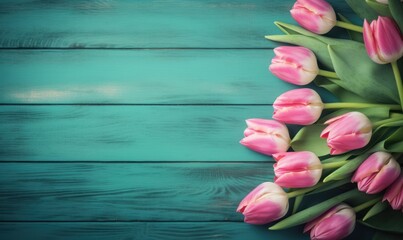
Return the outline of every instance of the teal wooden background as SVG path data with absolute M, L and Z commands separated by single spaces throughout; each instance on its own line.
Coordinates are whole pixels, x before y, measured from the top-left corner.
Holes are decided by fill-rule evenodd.
M 253 226 L 242 223 L 242 216 L 234 212 L 240 200 L 256 185 L 272 179 L 272 159 L 248 150 L 239 144 L 245 126 L 244 119 L 255 117 L 271 118 L 273 100 L 281 93 L 294 87 L 276 79 L 267 70 L 276 43 L 266 41 L 263 35 L 281 33 L 273 26 L 274 19 L 294 23 L 288 13 L 294 1 L 268 0 L 240 1 L 166 0 L 135 1 L 125 0 L 59 0 L 8 0 L 0 2 L 0 229 L 1 240 L 28 239 L 292 239 L 304 239 L 300 228 L 270 232 L 266 230 L 267 226 Z M 344 2 L 333 0 L 332 5 L 348 17 L 352 15 Z M 362 235 L 363 231 L 356 231 L 355 238 Z

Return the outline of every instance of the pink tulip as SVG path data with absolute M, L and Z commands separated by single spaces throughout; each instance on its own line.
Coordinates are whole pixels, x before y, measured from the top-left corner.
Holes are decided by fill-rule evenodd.
M 281 95 L 275 100 L 273 105 L 274 111 L 273 118 L 279 121 L 290 124 L 307 125 L 312 124 L 318 120 L 322 112 L 324 106 L 322 101 L 320 97 L 314 90 L 307 88 L 301 88 L 299 89 L 291 90 L 286 92 Z
M 275 183 L 282 187 L 289 188 L 301 188 L 310 187 L 316 185 L 320 179 L 322 172 L 322 165 L 318 157 L 314 153 L 306 151 L 302 151 L 300 152 L 286 152 L 274 154 L 273 157 L 276 162 L 274 165 L 274 169 L 275 177 L 274 179 Z
M 286 126 L 282 123 L 278 122 L 274 120 L 258 119 L 250 119 L 246 120 L 247 127 L 248 126 L 244 132 L 244 138 L 239 142 L 243 145 L 257 152 L 262 153 L 267 155 L 271 155 L 278 152 L 286 152 L 290 145 L 290 138 L 288 130 Z
M 352 182 L 358 182 L 358 189 L 369 194 L 373 194 L 381 192 L 397 179 L 401 171 L 400 166 L 390 153 L 383 152 L 375 152 L 368 157 L 358 168 L 354 174 L 352 178 Z
M 265 224 L 276 220 L 281 218 L 287 213 L 289 205 L 288 202 L 288 197 L 286 193 L 282 188 L 275 184 L 271 182 L 266 182 L 259 185 L 244 198 L 240 203 L 236 211 L 244 214 L 244 222 L 252 224 Z
M 398 210 L 402 210 L 403 212 L 403 173 L 401 173 L 399 177 L 388 187 L 384 196 L 383 201 L 387 200 L 393 209 Z
M 304 47 L 290 46 L 282 46 L 274 49 L 275 56 L 272 60 L 269 69 L 274 75 L 283 80 L 290 83 L 298 85 L 305 85 L 313 81 L 318 74 L 319 70 L 316 57 L 312 51 Z
M 375 62 L 380 64 L 384 64 L 393 62 L 397 60 L 403 56 L 403 42 L 402 35 L 398 27 L 392 18 L 385 17 L 379 16 L 377 20 L 373 20 L 370 25 L 365 19 L 364 24 L 363 33 L 366 50 L 370 58 Z
M 319 34 L 324 34 L 330 31 L 336 24 L 336 15 L 334 10 L 330 4 L 323 0 L 297 0 L 290 12 L 293 18 L 304 28 L 312 32 Z
M 337 154 L 341 154 L 352 150 L 361 148 L 367 145 L 371 137 L 372 133 L 372 125 L 369 119 L 363 114 L 359 112 L 350 112 L 331 119 L 324 123 L 329 125 L 322 131 L 320 137 L 327 138 L 327 144 L 330 149 L 330 154 L 334 155 Z
M 346 204 L 342 203 L 332 208 L 317 218 L 307 224 L 304 229 L 304 233 L 310 231 L 310 235 L 311 239 L 318 240 L 336 240 L 341 239 L 351 234 L 354 230 L 356 221 L 355 212 L 351 207 Z

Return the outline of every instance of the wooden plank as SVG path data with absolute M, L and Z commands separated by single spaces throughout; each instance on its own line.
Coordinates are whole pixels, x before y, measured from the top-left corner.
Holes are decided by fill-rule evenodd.
M 294 22 L 288 13 L 295 0 L 275 0 L 269 1 L 265 0 L 245 1 L 224 0 L 208 1 L 201 0 L 189 1 L 178 0 L 162 1 L 157 0 L 143 1 L 119 0 L 111 1 L 107 0 L 87 1 L 55 1 L 7 0 L 0 3 L 0 47 L 5 48 L 147 48 L 183 48 L 257 48 L 274 47 L 275 43 L 267 41 L 262 36 L 269 34 L 275 34 L 280 32 L 273 24 L 274 20 L 290 22 Z M 331 0 L 334 7 L 346 16 L 351 17 L 352 13 L 344 1 Z
M 270 118 L 272 113 L 272 107 L 268 106 L 113 106 L 41 106 L 17 105 L 17 106 L 0 106 L 0 160 L 5 161 L 267 161 L 268 156 L 256 153 L 239 144 L 246 126 L 244 120 L 250 118 Z
M 243 216 L 235 211 L 243 197 L 257 185 L 265 181 L 272 181 L 273 176 L 272 163 L 264 163 L 112 163 L 0 163 L 0 221 L 150 221 L 242 221 Z
M 128 239 L 170 239 L 174 240 L 181 239 L 193 239 L 197 240 L 220 239 L 238 240 L 285 239 L 296 240 L 305 239 L 309 239 L 309 234 L 303 234 L 301 227 L 297 227 L 279 231 L 268 231 L 266 225 L 259 226 L 233 222 L 157 222 L 107 223 L 23 223 L 9 223 L 0 223 L 0 230 L 3 240 L 29 239 L 33 240 L 54 239 L 68 240 L 73 239 L 91 240 Z M 344 240 L 368 239 L 372 239 L 374 232 L 369 229 L 357 224 L 354 232 Z
M 80 103 L 169 104 L 270 104 L 281 93 L 296 87 L 278 79 L 268 71 L 269 60 L 274 56 L 272 50 L 139 50 L 131 51 L 111 50 L 37 51 L 15 50 L 0 51 L 0 70 L 2 77 L 0 84 L 0 103 L 6 104 L 21 103 L 50 103 L 75 104 Z
M 281 231 L 268 231 L 266 226 L 256 226 L 238 222 L 157 222 L 139 222 L 123 223 L 119 222 L 103 223 L 58 223 L 51 222 L 47 223 L 0 223 L 0 231 L 2 235 L 2 240 L 28 239 L 33 240 L 56 239 L 65 240 L 75 239 L 86 240 L 135 239 L 168 239 L 176 240 L 183 239 L 205 240 L 210 239 L 247 240 L 262 239 L 291 239 L 289 240 L 309 239 L 308 234 L 302 234 L 302 229 L 298 228 L 294 228 Z

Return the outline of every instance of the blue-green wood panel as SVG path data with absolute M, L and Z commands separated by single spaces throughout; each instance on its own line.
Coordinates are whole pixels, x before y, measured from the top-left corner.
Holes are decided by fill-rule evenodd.
M 0 103 L 57 103 L 68 104 L 72 103 L 129 104 L 271 104 L 280 93 L 296 87 L 277 79 L 269 72 L 268 68 L 270 60 L 273 56 L 273 50 L 124 50 L 74 50 L 70 51 L 62 50 L 2 50 L 0 54 Z
M 273 177 L 272 163 L 206 163 L 201 163 L 49 163 L 2 163 L 0 170 L 0 221 L 62 221 L 66 222 L 77 221 L 214 221 L 242 221 L 242 215 L 235 212 L 238 204 L 246 194 L 263 181 L 271 181 Z
M 30 240 L 51 240 L 55 239 L 68 240 L 74 239 L 85 240 L 108 240 L 112 239 L 117 240 L 159 240 L 163 239 L 172 240 L 208 240 L 212 239 L 235 240 L 246 240 L 251 239 L 261 240 L 266 239 L 283 240 L 298 240 L 309 239 L 309 234 L 302 234 L 302 227 L 298 227 L 279 231 L 267 231 L 267 225 L 256 226 L 238 222 L 128 222 L 70 222 L 66 223 L 56 222 L 38 222 L 34 223 L 18 222 L 4 222 L 0 224 L 0 231 L 2 235 L 2 240 L 14 240 L 25 239 L 28 235 Z M 344 240 L 357 240 L 372 239 L 373 232 L 359 225 L 358 225 L 355 231 Z
M 274 43 L 265 41 L 262 36 L 279 32 L 273 24 L 273 20 L 279 20 L 292 22 L 288 13 L 294 1 L 290 0 L 256 0 L 252 1 L 236 0 L 193 0 L 189 1 L 177 0 L 162 1 L 156 0 L 143 1 L 121 0 L 117 1 L 101 0 L 94 1 L 86 0 L 35 1 L 27 0 L 7 0 L 0 3 L 0 47 L 7 48 L 23 47 L 34 48 L 157 48 L 257 48 L 273 47 Z M 351 11 L 346 12 L 346 5 L 344 1 L 333 0 L 332 3 L 349 18 Z
M 243 131 L 246 127 L 245 118 L 270 118 L 273 110 L 270 106 L 123 106 L 43 106 L 17 105 L 17 106 L 0 106 L 0 160 L 5 161 L 133 161 L 267 161 L 270 157 L 253 152 L 239 144 L 243 136 Z
M 148 0 L 59 0 L 2 0 L 0 4 L 0 240 L 39 239 L 293 239 L 308 239 L 301 232 L 301 228 L 275 232 L 266 231 L 267 226 L 253 226 L 242 223 L 242 215 L 235 212 L 237 205 L 246 194 L 258 184 L 273 179 L 272 159 L 239 145 L 247 118 L 271 118 L 273 100 L 281 93 L 294 87 L 275 78 L 267 69 L 276 43 L 265 40 L 264 35 L 281 33 L 272 23 L 276 20 L 294 23 L 288 12 L 295 0 L 256 0 L 252 1 L 230 0 Z M 349 18 L 353 15 L 344 1 L 330 0 L 336 10 Z M 349 239 L 369 238 L 368 231 L 358 230 Z M 325 95 L 327 102 L 334 99 Z
M 89 223 L 74 223 L 43 222 L 39 223 L 0 223 L 0 231 L 2 235 L 2 240 L 14 240 L 25 239 L 28 235 L 30 240 L 52 240 L 56 239 L 65 240 L 77 239 L 82 240 L 157 240 L 165 239 L 170 240 L 209 240 L 213 239 L 234 240 L 259 239 L 283 239 L 292 240 L 309 239 L 308 235 L 300 233 L 303 230 L 294 228 L 281 231 L 268 231 L 266 226 L 255 226 L 238 222 L 132 222 L 128 223 L 116 222 L 101 223 L 103 222 Z

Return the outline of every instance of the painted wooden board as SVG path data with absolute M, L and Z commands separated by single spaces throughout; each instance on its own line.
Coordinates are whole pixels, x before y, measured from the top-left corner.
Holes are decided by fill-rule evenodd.
M 60 50 L 2 50 L 0 54 L 0 103 L 26 103 L 30 104 L 41 103 L 82 104 L 80 103 L 113 104 L 271 104 L 280 93 L 295 87 L 278 79 L 268 71 L 269 61 L 274 55 L 272 50 L 74 50 L 70 51 Z
M 275 43 L 265 41 L 263 35 L 279 33 L 273 23 L 274 20 L 292 22 L 289 12 L 295 0 L 258 0 L 254 1 L 230 0 L 219 0 L 213 1 L 195 0 L 191 1 L 177 0 L 162 1 L 156 0 L 144 1 L 121 0 L 117 1 L 103 0 L 89 1 L 85 0 L 71 1 L 56 1 L 7 0 L 0 3 L 0 47 L 6 48 L 151 48 L 263 48 L 275 46 Z M 334 7 L 348 17 L 351 15 L 344 1 L 332 0 Z
M 236 208 L 245 195 L 259 184 L 265 181 L 272 181 L 273 175 L 272 162 L 264 163 L 30 163 L 0 163 L 0 221 L 100 221 L 239 221 L 243 221 L 243 216 L 236 212 Z
M 302 234 L 300 229 L 296 228 L 279 231 L 268 231 L 266 226 L 256 226 L 238 222 L 133 222 L 127 223 L 115 222 L 101 223 L 103 222 L 87 223 L 74 223 L 42 222 L 40 223 L 0 223 L 0 231 L 2 236 L 2 240 L 8 240 L 25 239 L 28 235 L 30 240 L 58 239 L 63 240 L 77 239 L 84 240 L 108 240 L 112 239 L 117 240 L 135 240 L 139 239 L 143 240 L 153 239 L 158 240 L 162 239 L 173 240 L 184 239 L 201 240 L 218 239 L 229 240 L 280 239 L 291 239 L 289 240 L 309 239 L 308 234 Z
M 270 157 L 253 152 L 239 144 L 246 126 L 245 119 L 252 118 L 272 118 L 272 106 L 114 106 L 48 106 L 16 105 L 16 106 L 0 106 L 0 160 L 5 161 L 267 161 Z M 296 131 L 293 127 L 291 134 Z
M 259 226 L 255 225 L 251 225 L 239 222 L 132 222 L 128 223 L 116 222 L 94 222 L 90 223 L 84 222 L 32 222 L 28 223 L 24 222 L 14 222 L 12 223 L 4 222 L 0 224 L 0 231 L 2 235 L 2 240 L 8 240 L 25 239 L 28 235 L 31 240 L 56 239 L 66 240 L 75 239 L 85 240 L 134 239 L 157 239 L 155 240 L 166 239 L 171 240 L 184 239 L 206 240 L 213 239 L 236 240 L 286 239 L 291 240 L 309 239 L 309 234 L 302 234 L 302 229 L 299 227 L 278 231 L 268 231 L 266 225 Z M 358 224 L 355 231 L 344 240 L 372 239 L 374 232 Z

